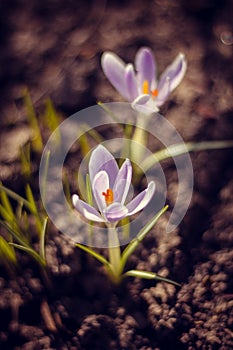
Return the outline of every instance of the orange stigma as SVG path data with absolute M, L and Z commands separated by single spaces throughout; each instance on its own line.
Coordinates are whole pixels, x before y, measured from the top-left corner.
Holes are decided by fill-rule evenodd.
M 142 90 L 143 94 L 149 94 L 149 84 L 147 80 L 146 79 L 143 83 Z
M 152 96 L 152 98 L 154 98 L 158 96 L 158 91 L 159 93 L 158 89 L 155 89 L 151 91 L 149 89 L 149 83 L 146 79 L 143 83 L 142 89 L 142 93 L 145 94 L 151 94 Z
M 158 95 L 158 91 L 159 93 L 158 89 L 155 89 L 151 91 L 151 93 L 153 97 L 157 97 Z
M 102 194 L 105 198 L 105 203 L 106 201 L 107 206 L 113 203 L 114 199 L 114 194 L 112 190 L 112 188 L 111 190 L 110 188 L 105 191 L 107 192 L 102 192 Z

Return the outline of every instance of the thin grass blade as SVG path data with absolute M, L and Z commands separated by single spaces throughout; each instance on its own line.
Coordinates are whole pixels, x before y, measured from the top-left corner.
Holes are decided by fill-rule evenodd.
M 128 259 L 130 255 L 134 252 L 137 247 L 142 241 L 146 236 L 148 233 L 154 226 L 161 216 L 165 213 L 168 208 L 168 206 L 166 206 L 160 210 L 140 231 L 136 237 L 130 242 L 124 250 L 121 257 L 121 270 L 122 272 Z
M 146 271 L 134 270 L 130 270 L 126 272 L 125 272 L 122 277 L 124 278 L 127 277 L 133 277 L 137 278 L 155 280 L 160 281 L 171 284 L 177 286 L 181 286 L 180 284 L 174 281 L 158 275 L 155 273 Z

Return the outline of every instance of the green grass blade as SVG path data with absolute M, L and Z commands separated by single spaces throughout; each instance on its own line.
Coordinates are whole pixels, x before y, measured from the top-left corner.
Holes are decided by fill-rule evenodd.
M 15 230 L 11 227 L 10 228 L 9 224 L 4 222 L 5 221 L 0 220 L 0 223 L 6 230 L 8 232 L 12 235 L 14 239 L 18 241 L 21 245 L 28 246 L 28 242 L 23 238 L 21 233 Z
M 112 120 L 119 124 L 119 126 L 123 131 L 124 133 L 124 127 L 122 126 L 122 122 L 110 109 L 106 107 L 106 105 L 101 102 L 96 103 L 110 116 L 112 117 L 110 118 L 114 119 Z
M 87 203 L 92 206 L 93 204 L 92 190 L 91 186 L 90 177 L 88 173 L 86 176 L 86 189 Z
M 87 203 L 92 206 L 93 206 L 92 188 L 91 187 L 90 177 L 88 173 L 86 176 L 86 193 Z M 90 221 L 89 223 L 90 225 L 88 231 L 88 244 L 89 246 L 92 245 L 92 239 L 94 230 L 93 227 L 93 221 Z
M 25 89 L 24 92 L 24 105 L 26 109 L 27 115 L 28 120 L 30 125 L 31 126 L 34 133 L 34 137 L 32 141 L 32 145 L 33 145 L 35 151 L 40 152 L 42 152 L 43 148 L 43 144 L 42 137 L 41 133 L 36 114 L 30 95 L 27 89 Z
M 137 278 L 155 280 L 164 282 L 177 286 L 181 286 L 180 284 L 174 281 L 158 275 L 155 273 L 146 271 L 134 270 L 130 270 L 126 272 L 125 272 L 122 277 L 124 278 L 127 277 L 133 277 Z
M 15 200 L 19 203 L 23 203 L 24 206 L 30 210 L 32 214 L 37 214 L 37 210 L 35 213 L 33 210 L 32 206 L 30 202 L 19 195 L 13 191 L 7 188 L 1 184 L 0 185 L 0 190 L 4 191 L 10 197 Z
M 7 220 L 5 221 L 10 222 L 15 221 L 15 217 L 12 217 L 11 213 L 8 213 L 10 212 L 6 210 L 5 207 L 3 207 L 0 203 L 0 214 L 4 220 Z
M 233 142 L 232 140 L 226 141 L 228 140 L 222 141 L 210 141 L 196 142 L 192 142 L 177 144 L 172 145 L 166 148 L 156 152 L 155 153 L 151 155 L 142 162 L 141 167 L 145 173 L 145 171 L 146 171 L 154 165 L 165 159 L 171 158 L 185 154 L 191 152 L 193 152 L 205 150 L 213 150 L 229 148 L 233 147 Z
M 121 270 L 122 272 L 128 259 L 130 255 L 134 252 L 137 247 L 142 241 L 146 236 L 148 233 L 154 226 L 159 219 L 164 213 L 168 208 L 168 206 L 166 206 L 160 210 L 147 224 L 143 227 L 137 235 L 127 246 L 122 253 L 121 260 Z
M 59 115 L 55 109 L 51 99 L 47 99 L 45 102 L 45 113 L 43 116 L 43 118 L 45 122 L 45 126 L 47 126 L 50 130 L 52 132 L 57 129 L 61 121 L 61 119 Z
M 29 184 L 27 184 L 26 187 L 26 195 L 27 199 L 30 203 L 31 204 L 31 208 L 30 210 L 35 216 L 35 222 L 38 234 L 40 235 L 42 228 L 43 222 L 38 212 L 38 209 L 32 192 L 31 188 Z
M 63 185 L 65 196 L 69 204 L 72 206 L 71 193 L 70 188 L 70 184 L 67 173 L 66 171 L 63 171 Z
M 79 144 L 81 151 L 81 153 L 83 158 L 88 154 L 91 148 L 90 149 L 90 145 L 86 134 L 85 133 L 83 134 L 79 137 Z
M 44 202 L 46 199 L 46 190 L 47 180 L 49 165 L 51 152 L 49 151 L 47 151 L 45 157 L 45 165 L 43 175 L 41 182 L 42 183 L 41 188 L 41 196 Z
M 37 252 L 30 247 L 26 246 L 23 246 L 19 244 L 13 243 L 8 243 L 12 246 L 27 253 L 28 254 L 42 266 L 45 267 L 46 265 L 45 261 L 42 258 Z
M 48 221 L 48 217 L 46 217 L 43 222 L 43 225 L 40 237 L 40 255 L 44 261 L 46 261 L 45 254 L 45 237 L 47 229 Z
M 21 172 L 26 178 L 30 178 L 31 176 L 31 144 L 28 142 L 25 146 L 20 148 L 20 158 L 21 168 Z
M 16 209 L 16 217 L 20 220 L 23 214 L 23 202 L 21 201 L 20 203 L 19 201 Z
M 112 268 L 111 269 L 111 264 L 100 254 L 96 252 L 90 248 L 81 244 L 77 243 L 74 245 L 86 252 L 92 256 L 104 265 L 109 269 L 111 270 Z
M 10 201 L 8 197 L 8 194 L 2 189 L 1 188 L 2 184 L 0 182 L 0 188 L 1 192 L 0 193 L 2 205 L 4 208 L 8 213 L 9 217 L 11 217 L 13 220 L 15 217 Z
M 26 196 L 28 201 L 31 205 L 31 209 L 33 214 L 35 213 L 38 214 L 38 211 L 35 201 L 31 188 L 29 184 L 26 185 L 25 193 L 26 191 Z
M 0 257 L 4 260 L 6 260 L 5 259 L 11 263 L 16 264 L 17 262 L 17 260 L 16 255 L 14 250 L 6 240 L 1 236 L 0 237 Z M 2 262 L 4 263 L 4 261 Z

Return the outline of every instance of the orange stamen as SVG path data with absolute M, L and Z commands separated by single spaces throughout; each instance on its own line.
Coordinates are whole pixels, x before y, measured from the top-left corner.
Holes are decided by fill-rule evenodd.
M 149 84 L 147 80 L 146 79 L 143 83 L 142 90 L 143 94 L 149 94 Z
M 112 190 L 112 188 L 111 190 L 110 188 L 105 191 L 107 192 L 102 192 L 102 194 L 105 198 L 105 203 L 106 201 L 107 206 L 113 203 L 114 199 L 114 194 Z
M 143 83 L 142 89 L 142 93 L 145 94 L 150 94 L 152 95 L 152 99 L 153 98 L 157 97 L 159 92 L 158 89 L 155 89 L 151 91 L 149 89 L 149 83 L 146 79 Z
M 158 95 L 158 91 L 159 93 L 158 89 L 155 89 L 151 91 L 151 93 L 153 97 L 157 97 Z

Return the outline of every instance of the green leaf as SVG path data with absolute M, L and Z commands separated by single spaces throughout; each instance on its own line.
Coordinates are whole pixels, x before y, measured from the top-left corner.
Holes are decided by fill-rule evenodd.
M 42 266 L 45 267 L 46 265 L 46 263 L 44 259 L 34 250 L 30 247 L 26 246 L 24 246 L 14 243 L 8 243 L 12 246 L 27 253 L 28 254 L 36 261 Z
M 40 235 L 42 228 L 43 223 L 42 219 L 39 214 L 37 206 L 32 192 L 31 188 L 29 184 L 27 184 L 26 187 L 26 196 L 31 205 L 30 212 L 35 215 L 35 221 L 38 234 Z
M 122 277 L 132 277 L 144 279 L 153 279 L 159 281 L 165 282 L 176 286 L 181 286 L 180 284 L 174 281 L 158 275 L 155 273 L 146 271 L 134 270 L 130 270 L 125 273 L 124 273 Z
M 48 217 L 46 217 L 43 222 L 43 225 L 40 237 L 40 255 L 44 261 L 46 261 L 45 254 L 45 237 L 47 229 L 48 221 Z
M 84 132 L 79 138 L 79 144 L 83 158 L 89 153 L 90 149 L 90 147 L 88 139 L 86 134 Z
M 21 244 L 25 246 L 28 246 L 28 243 L 22 235 L 22 233 L 18 231 L 16 231 L 14 227 L 14 229 L 8 225 L 10 224 L 8 223 L 3 222 L 5 221 L 0 220 L 0 224 L 12 235 L 15 240 L 16 240 Z
M 15 200 L 19 203 L 23 203 L 24 206 L 31 211 L 32 214 L 37 214 L 37 210 L 35 213 L 32 206 L 30 202 L 19 195 L 13 191 L 7 188 L 1 184 L 0 185 L 0 190 L 4 191 L 10 197 Z
M 104 265 L 109 269 L 111 270 L 112 269 L 111 265 L 103 256 L 92 249 L 88 247 L 78 243 L 77 243 L 74 245 L 86 252 L 92 256 Z
M 190 152 L 194 152 L 204 150 L 212 150 L 219 149 L 232 148 L 233 146 L 233 140 L 223 140 L 221 141 L 210 141 L 196 142 L 192 142 L 177 144 L 172 145 L 166 148 L 156 152 L 148 157 L 142 162 L 141 167 L 143 170 L 145 172 L 154 165 L 165 159 L 171 158 L 185 154 Z
M 28 178 L 30 178 L 31 174 L 31 144 L 29 141 L 25 146 L 20 148 L 20 152 L 21 170 L 22 174 Z
M 159 219 L 168 208 L 168 206 L 166 206 L 160 210 L 147 224 L 143 227 L 137 235 L 127 246 L 124 250 L 121 257 L 121 270 L 122 272 L 128 259 L 130 255 L 134 252 L 137 247 L 142 241 L 153 227 Z
M 34 213 L 38 214 L 38 211 L 35 201 L 31 188 L 29 184 L 27 184 L 26 187 L 26 195 L 27 199 L 31 205 L 31 209 L 30 209 L 32 213 Z
M 41 196 L 44 201 L 46 200 L 46 190 L 47 180 L 49 165 L 51 152 L 49 150 L 46 152 L 45 159 L 45 165 L 44 170 L 42 176 L 43 174 L 41 181 Z
M 16 255 L 14 250 L 5 239 L 1 236 L 0 237 L 0 257 L 3 259 L 7 259 L 5 260 L 12 262 L 10 263 L 16 264 L 17 262 L 17 260 Z
M 7 221 L 8 222 L 10 222 L 15 221 L 15 217 L 12 217 L 12 214 L 8 211 L 0 204 L 0 213 L 3 219 Z
M 69 204 L 72 206 L 71 193 L 70 188 L 70 184 L 67 173 L 64 169 L 63 174 L 63 184 L 65 196 Z
M 52 102 L 51 99 L 47 99 L 45 102 L 45 113 L 43 116 L 43 118 L 45 122 L 45 126 L 49 128 L 52 133 L 55 129 L 56 130 L 60 123 L 60 117 L 56 111 Z
M 7 194 L 6 191 L 5 191 L 1 188 L 2 184 L 0 182 L 0 188 L 1 192 L 0 193 L 2 205 L 7 212 L 9 217 L 11 217 L 13 220 L 15 217 L 15 216 L 10 202 Z
M 122 125 L 122 121 L 109 109 L 106 105 L 101 102 L 96 103 L 110 116 L 111 116 L 113 120 L 117 123 L 118 123 L 119 127 L 124 131 L 124 127 Z
M 90 177 L 88 173 L 86 176 L 86 191 L 87 199 L 87 203 L 92 206 L 93 204 L 92 190 L 91 186 Z
M 35 151 L 40 152 L 42 152 L 43 148 L 43 144 L 42 137 L 37 118 L 35 110 L 29 93 L 27 89 L 25 89 L 24 92 L 24 103 L 26 110 L 29 123 L 31 127 L 34 132 L 34 137 L 32 141 L 32 145 L 33 145 Z

